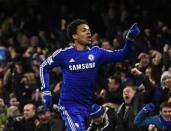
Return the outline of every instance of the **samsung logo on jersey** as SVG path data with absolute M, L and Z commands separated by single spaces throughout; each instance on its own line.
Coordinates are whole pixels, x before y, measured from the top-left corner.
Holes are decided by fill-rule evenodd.
M 72 70 L 77 70 L 86 69 L 95 68 L 95 62 L 91 63 L 81 64 L 69 65 L 69 70 L 74 71 Z

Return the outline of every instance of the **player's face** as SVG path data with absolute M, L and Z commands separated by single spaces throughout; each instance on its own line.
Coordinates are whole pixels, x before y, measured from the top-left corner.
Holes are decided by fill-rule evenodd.
M 76 43 L 78 43 L 82 45 L 90 45 L 92 40 L 91 39 L 91 32 L 89 26 L 86 24 L 82 24 L 78 26 L 76 32 L 77 33 L 73 35 L 73 37 Z

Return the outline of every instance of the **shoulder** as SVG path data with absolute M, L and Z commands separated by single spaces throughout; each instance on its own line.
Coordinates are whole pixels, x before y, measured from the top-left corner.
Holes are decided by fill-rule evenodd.
M 73 49 L 73 46 L 68 46 L 70 47 L 67 47 L 61 50 L 64 52 L 69 51 Z
M 148 121 L 156 123 L 157 121 L 157 123 L 160 122 L 160 118 L 159 115 L 154 115 L 156 116 L 152 116 L 146 119 L 148 120 Z
M 114 52 L 112 50 L 108 50 L 100 47 L 99 46 L 95 46 L 90 49 L 94 50 L 98 51 L 97 50 L 101 52 Z
M 102 50 L 103 49 L 98 46 L 94 46 L 90 48 L 91 51 L 96 52 L 101 52 Z
M 93 50 L 99 50 L 101 48 L 98 46 L 94 46 L 89 49 Z
M 74 47 L 70 46 L 68 47 L 67 47 L 63 49 L 62 48 L 58 49 L 52 54 L 54 58 L 57 54 L 61 53 L 59 54 L 67 52 L 72 50 L 73 48 Z

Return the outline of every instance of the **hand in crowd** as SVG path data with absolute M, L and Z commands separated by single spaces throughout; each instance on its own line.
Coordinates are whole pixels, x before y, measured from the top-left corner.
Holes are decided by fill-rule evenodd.
M 143 109 L 146 113 L 153 112 L 155 109 L 155 105 L 152 103 L 148 103 L 150 104 L 146 104 L 143 108 Z
M 107 91 L 104 89 L 102 89 L 99 94 L 99 97 L 104 98 L 106 97 Z
M 155 126 L 154 124 L 150 124 L 148 127 L 148 131 L 158 131 L 158 130 Z
M 143 73 L 137 69 L 139 68 L 133 68 L 132 67 L 131 72 L 133 75 L 139 75 Z
M 163 48 L 163 52 L 167 52 L 169 48 L 169 45 L 167 44 L 165 44 Z

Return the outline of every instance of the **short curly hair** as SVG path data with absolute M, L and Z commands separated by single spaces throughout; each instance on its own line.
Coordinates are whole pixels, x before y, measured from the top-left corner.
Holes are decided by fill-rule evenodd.
M 171 108 L 171 103 L 170 103 L 166 101 L 165 101 L 161 103 L 160 106 L 160 112 L 164 107 Z
M 81 19 L 77 19 L 73 21 L 67 26 L 67 35 L 70 41 L 73 42 L 74 42 L 73 35 L 74 34 L 76 34 L 77 27 L 82 24 L 87 24 L 88 26 L 88 22 L 85 20 Z

